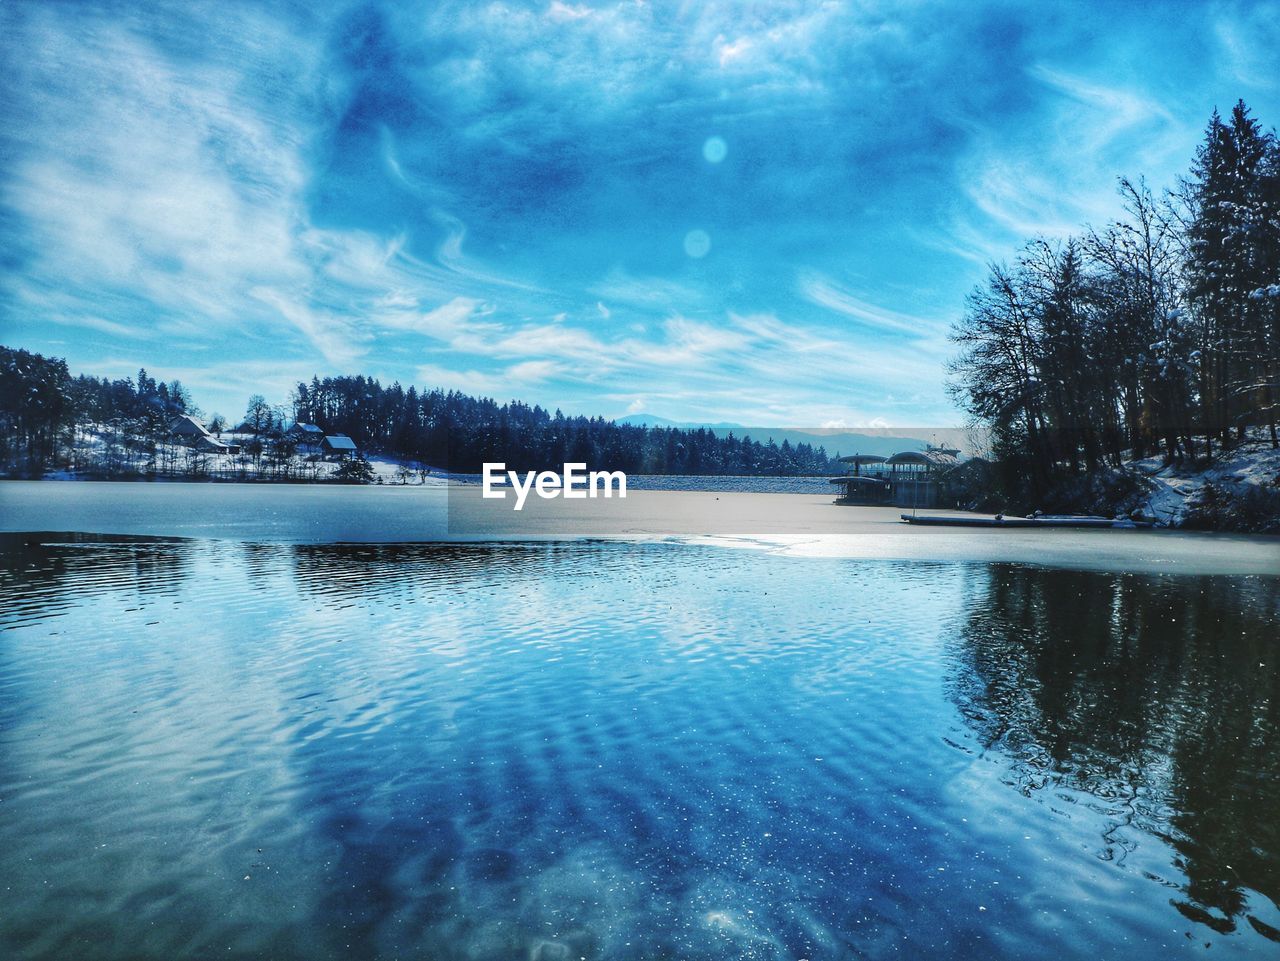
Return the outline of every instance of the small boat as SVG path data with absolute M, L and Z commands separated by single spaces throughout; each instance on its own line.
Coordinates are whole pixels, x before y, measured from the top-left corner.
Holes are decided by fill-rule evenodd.
M 902 521 L 912 524 L 930 526 L 1023 528 L 1098 528 L 1121 529 L 1149 528 L 1155 526 L 1152 522 L 1121 518 L 1108 518 L 1097 516 L 1073 515 L 1046 515 L 1042 514 L 1025 517 L 999 514 L 989 517 L 962 515 L 916 515 L 900 514 Z

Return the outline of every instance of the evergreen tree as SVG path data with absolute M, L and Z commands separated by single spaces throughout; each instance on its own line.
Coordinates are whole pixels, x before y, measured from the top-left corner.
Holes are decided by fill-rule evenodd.
M 1242 101 L 1233 108 L 1229 123 L 1214 112 L 1185 191 L 1190 210 L 1188 274 L 1188 297 L 1198 320 L 1199 386 L 1205 435 L 1227 440 L 1233 430 L 1242 437 L 1249 411 L 1257 406 L 1256 362 L 1268 353 L 1267 314 L 1250 295 L 1276 280 L 1268 276 L 1268 264 L 1272 261 L 1275 229 L 1268 196 L 1268 176 L 1276 149 L 1274 135 L 1264 133 Z

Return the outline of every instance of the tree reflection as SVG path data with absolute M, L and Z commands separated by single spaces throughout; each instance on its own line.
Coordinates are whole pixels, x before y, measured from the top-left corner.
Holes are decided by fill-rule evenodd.
M 1132 827 L 1171 843 L 1186 879 L 1174 904 L 1188 918 L 1227 934 L 1243 919 L 1262 935 L 1280 942 L 1280 931 L 1257 916 L 1258 894 L 1276 902 L 1280 894 L 1280 652 L 1276 647 L 1280 581 L 1123 575 L 992 565 L 956 637 L 950 694 L 983 746 L 1012 760 L 1006 780 L 1026 794 L 1067 789 L 1084 793 L 1087 803 L 1109 821 L 1100 857 L 1120 860 L 1134 845 Z
M 49 598 L 59 598 L 70 584 L 81 594 L 96 594 L 128 588 L 143 594 L 175 593 L 190 572 L 193 547 L 189 541 L 135 536 L 112 536 L 78 533 L 54 534 L 0 534 L 0 591 L 15 608 L 29 601 L 34 612 L 48 605 Z
M 638 545 L 623 553 L 607 542 L 565 542 L 492 543 L 304 544 L 287 547 L 297 588 L 313 597 L 340 605 L 362 598 L 384 601 L 399 593 L 414 595 L 424 590 L 437 600 L 447 600 L 451 591 L 472 589 L 493 592 L 495 571 L 501 576 L 502 590 L 508 592 L 536 584 L 555 585 L 558 578 L 602 577 L 613 571 L 635 572 L 636 576 L 658 576 L 671 548 L 667 545 Z

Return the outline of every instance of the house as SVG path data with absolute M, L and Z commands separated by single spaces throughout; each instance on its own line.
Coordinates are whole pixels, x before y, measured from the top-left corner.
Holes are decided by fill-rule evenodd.
M 306 423 L 297 422 L 288 429 L 287 434 L 299 443 L 320 446 L 325 436 L 324 431 L 317 425 Z
M 205 453 L 224 454 L 232 454 L 239 453 L 240 449 L 239 445 L 227 444 L 207 434 L 201 437 L 194 439 L 190 446 L 197 450 Z
M 893 502 L 896 506 L 929 508 L 938 507 L 941 477 L 958 464 L 958 449 L 929 446 L 923 451 L 911 451 L 895 454 L 886 461 L 890 471 L 890 480 L 893 490 Z
M 346 435 L 340 434 L 324 435 L 321 447 L 325 453 L 341 457 L 353 456 L 358 452 L 358 448 L 352 439 Z
M 946 473 L 958 464 L 959 449 L 928 445 L 924 451 L 907 451 L 894 454 L 887 458 L 870 455 L 856 455 L 839 459 L 852 466 L 850 472 L 843 477 L 833 478 L 831 482 L 839 487 L 838 504 L 893 504 L 897 506 L 930 508 L 938 506 L 941 480 Z
M 169 430 L 171 437 L 178 443 L 203 453 L 232 454 L 239 453 L 241 447 L 236 444 L 227 444 L 212 436 L 200 421 L 189 415 L 180 415 L 170 423 Z
M 286 432 L 286 437 L 297 445 L 297 452 L 304 455 L 313 455 L 321 453 L 323 449 L 324 431 L 317 425 L 299 422 L 295 422 Z
M 169 426 L 169 431 L 171 435 L 177 438 L 182 442 L 192 445 L 201 438 L 210 436 L 209 432 L 201 422 L 195 418 L 185 414 L 174 417 Z
M 892 486 L 888 478 L 887 458 L 876 455 L 863 455 L 859 454 L 838 458 L 841 462 L 850 465 L 850 472 L 842 477 L 832 478 L 830 482 L 838 487 L 837 504 L 889 504 L 892 500 Z

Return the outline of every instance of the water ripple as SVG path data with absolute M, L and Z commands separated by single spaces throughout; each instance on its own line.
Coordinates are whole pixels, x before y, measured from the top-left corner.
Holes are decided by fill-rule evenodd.
M 0 555 L 0 867 L 7 903 L 0 915 L 0 952 L 23 958 L 660 958 L 1040 957 L 1049 942 L 1060 957 L 1164 957 L 1176 945 L 1213 944 L 1215 956 L 1274 951 L 1280 917 L 1278 597 L 1275 579 L 1138 577 L 1005 566 L 800 559 L 677 544 L 332 546 L 80 539 L 8 546 Z

